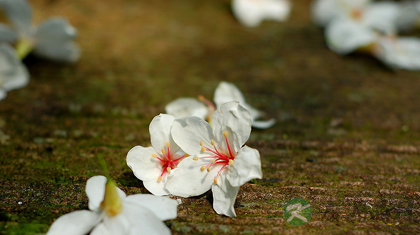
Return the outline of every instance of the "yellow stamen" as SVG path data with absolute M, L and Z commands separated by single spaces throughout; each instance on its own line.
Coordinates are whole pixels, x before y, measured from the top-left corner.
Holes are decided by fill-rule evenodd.
M 205 165 L 204 167 L 203 165 L 200 169 L 202 170 L 200 171 L 204 171 L 204 169 L 206 169 Z
M 189 154 L 185 154 L 184 157 L 189 157 L 190 155 Z
M 165 154 L 165 149 L 162 149 L 162 154 Z
M 229 161 L 229 165 L 233 165 L 234 162 L 231 158 Z
M 218 185 L 217 178 L 214 178 L 214 182 L 217 186 L 217 183 Z
M 157 155 L 155 154 L 150 155 L 154 158 L 157 158 Z
M 169 142 L 166 142 L 167 149 L 168 148 L 170 148 L 170 146 Z
M 171 172 L 172 168 L 171 167 L 167 167 L 167 171 L 170 172 Z
M 206 100 L 204 96 L 203 95 L 199 95 L 198 98 L 200 101 L 205 101 Z
M 227 132 L 226 130 L 223 134 L 223 135 L 226 139 L 228 133 Z
M 208 167 L 207 170 L 208 173 L 210 171 L 210 167 Z
M 214 140 L 211 140 L 211 145 L 215 145 Z
M 193 160 L 197 161 L 199 158 L 198 157 L 194 157 Z
M 162 176 L 159 176 L 158 178 L 158 182 L 160 182 L 162 180 Z
M 216 161 L 216 159 L 214 159 L 213 158 L 212 163 L 215 163 Z
M 200 145 L 203 146 L 203 141 L 200 141 Z
M 204 146 L 202 149 L 201 147 L 201 151 L 204 152 L 205 150 Z

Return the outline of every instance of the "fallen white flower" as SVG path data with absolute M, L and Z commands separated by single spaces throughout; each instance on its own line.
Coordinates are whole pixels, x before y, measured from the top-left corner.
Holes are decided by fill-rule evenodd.
M 252 118 L 248 110 L 235 101 L 223 104 L 213 115 L 213 127 L 201 118 L 192 116 L 176 119 L 173 124 L 171 132 L 175 142 L 190 156 L 181 162 L 168 180 L 167 189 L 174 195 L 185 197 L 196 196 L 204 193 L 211 188 L 213 193 L 213 208 L 219 214 L 223 214 L 229 216 L 236 216 L 234 205 L 240 186 L 252 179 L 258 178 L 262 178 L 262 174 L 260 156 L 258 150 L 249 147 L 244 145 L 250 135 Z
M 144 194 L 132 195 L 126 197 L 125 193 L 116 187 L 115 183 L 103 176 L 94 176 L 87 181 L 86 189 L 86 193 L 89 199 L 89 210 L 76 211 L 59 217 L 51 226 L 46 235 L 83 235 L 87 234 L 94 235 L 126 235 L 149 234 L 171 234 L 170 230 L 162 221 L 176 218 L 178 201 L 167 198 Z

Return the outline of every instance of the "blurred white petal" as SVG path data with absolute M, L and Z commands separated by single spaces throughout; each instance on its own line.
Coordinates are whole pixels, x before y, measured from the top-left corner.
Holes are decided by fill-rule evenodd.
M 29 81 L 29 74 L 26 68 L 22 63 L 17 57 L 15 50 L 10 45 L 6 44 L 0 44 L 0 87 L 5 91 L 9 91 L 15 89 L 21 88 L 27 85 Z
M 12 43 L 16 41 L 18 37 L 17 35 L 8 25 L 0 23 L 0 42 L 5 42 Z
M 327 45 L 329 49 L 339 54 L 343 55 L 351 53 L 357 49 L 362 47 L 367 46 L 375 41 L 377 37 L 375 32 L 371 29 L 360 24 L 350 19 L 343 18 L 332 22 L 327 26 L 325 30 L 325 34 Z
M 23 36 L 28 37 L 32 32 L 32 24 L 31 26 L 32 18 L 32 12 L 30 6 L 26 0 L 0 0 L 0 7 L 1 9 L 7 17 L 13 24 L 21 37 Z
M 175 100 L 166 105 L 165 110 L 166 113 L 171 115 L 177 118 L 192 116 L 196 116 L 201 118 L 204 119 L 208 114 L 208 109 L 203 103 L 196 99 L 192 98 L 179 98 Z
M 420 70 L 420 39 L 415 37 L 402 37 L 396 38 L 384 37 L 378 40 L 378 45 L 373 55 L 386 64 L 391 67 L 410 70 Z
M 264 20 L 284 21 L 288 19 L 291 9 L 291 3 L 287 0 L 233 0 L 232 5 L 232 10 L 235 16 L 240 23 L 248 27 L 256 27 Z

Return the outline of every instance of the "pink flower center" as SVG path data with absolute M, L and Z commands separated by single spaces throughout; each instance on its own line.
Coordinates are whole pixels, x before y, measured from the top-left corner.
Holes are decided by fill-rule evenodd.
M 231 149 L 227 136 L 226 130 L 223 134 L 225 138 L 227 149 L 227 151 L 222 149 L 220 151 L 217 147 L 212 139 L 211 142 L 212 148 L 205 147 L 202 140 L 201 142 L 200 140 L 200 145 L 202 146 L 201 150 L 202 152 L 206 151 L 211 153 L 214 155 L 207 156 L 201 158 L 209 159 L 213 159 L 211 163 L 207 165 L 201 167 L 201 171 L 204 171 L 206 168 L 209 173 L 211 167 L 215 166 L 216 165 L 222 165 L 217 175 L 214 180 L 215 184 L 217 184 L 217 179 L 220 174 L 228 165 L 233 165 L 234 161 L 236 155 Z M 198 157 L 194 157 L 193 160 L 198 160 Z
M 170 145 L 167 141 L 166 143 L 167 148 L 166 151 L 164 147 L 162 150 L 162 155 L 159 156 L 155 154 L 152 154 L 152 157 L 158 159 L 160 162 L 162 166 L 162 172 L 160 176 L 158 178 L 158 182 L 160 182 L 161 181 L 164 174 L 168 172 L 168 173 L 171 172 L 172 169 L 176 168 L 179 163 L 186 155 L 180 157 L 179 155 L 175 154 L 171 154 L 170 149 Z

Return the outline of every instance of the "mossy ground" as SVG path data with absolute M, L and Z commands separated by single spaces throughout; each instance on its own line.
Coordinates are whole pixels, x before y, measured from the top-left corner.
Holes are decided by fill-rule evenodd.
M 210 99 L 218 83 L 223 80 L 235 83 L 244 93 L 248 102 L 279 121 L 273 128 L 253 131 L 248 145 L 261 151 L 264 178 L 244 185 L 239 192 L 236 205 L 237 219 L 216 215 L 211 206 L 211 195 L 181 200 L 177 219 L 166 222 L 174 234 L 204 233 L 247 234 L 413 234 L 420 233 L 420 145 L 419 72 L 390 70 L 372 58 L 361 55 L 340 57 L 326 49 L 322 30 L 310 23 L 309 0 L 295 0 L 291 19 L 285 23 L 264 22 L 260 27 L 249 29 L 238 24 L 231 14 L 228 1 L 163 0 L 147 1 L 123 0 L 106 1 L 84 0 L 33 0 L 35 22 L 39 22 L 50 16 L 63 15 L 79 30 L 78 40 L 83 51 L 82 59 L 75 65 L 63 65 L 30 57 L 25 60 L 31 74 L 30 84 L 25 88 L 10 92 L 0 106 L 0 234 L 44 234 L 52 222 L 61 215 L 76 210 L 87 209 L 87 198 L 84 189 L 87 178 L 102 173 L 96 157 L 101 154 L 109 165 L 112 176 L 127 194 L 148 193 L 126 165 L 125 156 L 134 145 L 149 145 L 148 125 L 154 116 L 164 111 L 165 104 L 178 97 L 203 95 Z M 295 227 L 285 223 L 282 210 L 286 202 L 295 197 L 304 198 L 312 204 L 313 214 L 311 221 L 303 226 Z

